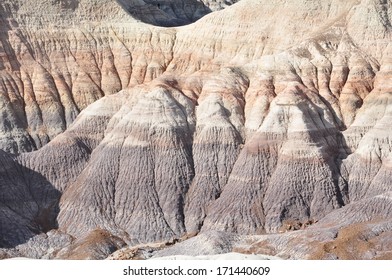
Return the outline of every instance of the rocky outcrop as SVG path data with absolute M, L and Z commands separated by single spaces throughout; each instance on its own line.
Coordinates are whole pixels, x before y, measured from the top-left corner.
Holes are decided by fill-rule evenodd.
M 61 194 L 44 176 L 18 163 L 14 157 L 2 151 L 0 159 L 1 164 L 0 171 L 0 191 L 1 195 L 0 202 L 0 212 L 1 216 L 0 221 L 0 247 L 13 247 L 28 240 L 38 233 L 47 231 L 53 228 L 57 227 L 56 218 L 59 209 L 57 203 Z
M 1 31 L 1 94 L 2 114 L 0 142 L 3 165 L 0 204 L 1 219 L 0 242 L 1 247 L 13 247 L 36 235 L 57 228 L 73 238 L 61 258 L 103 257 L 112 252 L 108 248 L 169 240 L 195 234 L 224 242 L 211 244 L 224 250 L 207 249 L 194 254 L 222 253 L 234 250 L 236 242 L 255 240 L 266 243 L 272 251 L 258 253 L 277 254 L 291 258 L 311 257 L 314 252 L 307 248 L 294 253 L 306 241 L 294 244 L 293 238 L 312 238 L 321 244 L 332 241 L 342 229 L 358 223 L 370 223 L 381 214 L 388 221 L 390 203 L 387 197 L 390 190 L 391 158 L 390 111 L 391 3 L 387 1 L 253 1 L 243 0 L 223 10 L 207 15 L 208 9 L 221 9 L 223 1 L 190 1 L 182 6 L 164 1 L 93 1 L 42 1 L 32 9 L 28 1 L 4 2 L 0 11 L 4 27 Z M 279 232 L 289 220 L 301 224 L 320 221 L 304 231 L 246 240 L 240 236 Z M 166 28 L 144 24 L 171 26 L 192 22 L 204 15 L 198 22 L 182 27 Z M 235 240 L 210 237 L 213 230 L 220 230 L 219 236 L 235 236 Z M 79 256 L 85 242 L 91 255 Z M 190 248 L 198 244 L 196 239 L 183 244 Z M 50 7 L 46 16 L 41 15 L 44 5 Z M 136 14 L 136 7 L 149 12 Z M 338 224 L 335 219 L 342 219 L 349 224 Z
M 235 1 L 225 3 L 222 1 L 203 1 L 197 0 L 179 1 L 157 0 L 117 0 L 118 3 L 133 17 L 146 23 L 154 25 L 170 27 L 171 26 L 177 26 L 189 24 L 196 21 L 207 14 L 214 10 L 222 9 L 224 7 L 231 4 Z

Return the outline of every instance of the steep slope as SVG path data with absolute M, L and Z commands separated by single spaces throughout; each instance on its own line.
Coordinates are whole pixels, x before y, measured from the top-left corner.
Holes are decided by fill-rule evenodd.
M 189 24 L 196 21 L 210 12 L 222 9 L 234 3 L 238 2 L 238 0 L 231 0 L 227 1 L 221 0 L 215 0 L 211 1 L 205 0 L 188 0 L 186 1 L 172 0 L 116 0 L 120 5 L 135 18 L 149 24 L 169 27 L 170 26 L 177 26 Z
M 43 0 L 39 1 L 3 1 L 0 6 L 1 34 L 1 102 L 3 109 L 1 127 L 0 148 L 13 153 L 31 151 L 41 147 L 67 128 L 74 120 L 81 110 L 103 96 L 115 93 L 128 86 L 150 81 L 164 72 L 172 59 L 175 34 L 173 30 L 152 29 L 133 18 L 114 1 L 61 0 L 57 1 Z M 205 7 L 201 2 L 189 0 L 190 5 L 182 5 L 176 11 L 183 13 L 195 12 L 192 7 Z M 189 18 L 189 23 L 211 11 L 209 9 L 199 15 Z M 130 6 L 137 1 L 123 0 Z M 140 16 L 149 16 L 138 9 Z M 158 25 L 162 23 L 158 19 L 153 22 Z M 148 10 L 155 8 L 149 4 Z
M 313 225 L 296 223 L 292 221 L 286 224 L 286 230 L 282 229 L 280 233 L 264 235 L 242 235 L 224 232 L 206 231 L 195 237 L 153 253 L 153 257 L 163 257 L 184 254 L 192 256 L 222 254 L 233 252 L 255 255 L 262 254 L 288 259 L 353 259 L 357 260 L 370 259 L 376 260 L 381 259 L 390 260 L 391 256 L 391 192 L 356 202 L 333 212 Z M 364 215 L 364 213 L 372 213 L 372 215 Z
M 201 232 L 207 235 L 212 230 L 248 235 L 280 232 L 287 222 L 305 224 L 331 219 L 331 227 L 325 226 L 327 234 L 348 225 L 338 225 L 332 230 L 333 218 L 354 208 L 360 222 L 372 222 L 380 209 L 385 220 L 389 219 L 390 199 L 385 199 L 380 207 L 358 207 L 367 201 L 377 201 L 390 190 L 391 146 L 390 123 L 391 2 L 378 0 L 348 1 L 257 1 L 243 0 L 223 10 L 206 16 L 193 24 L 175 28 L 155 27 L 138 22 L 113 1 L 67 1 L 50 5 L 54 10 L 40 22 L 32 21 L 40 12 L 39 8 L 26 16 L 25 2 L 2 6 L 6 30 L 2 32 L 4 79 L 2 95 L 13 101 L 4 101 L 2 148 L 7 152 L 37 151 L 12 156 L 4 152 L 3 190 L 8 195 L 1 201 L 1 211 L 21 218 L 23 222 L 2 220 L 1 245 L 11 247 L 24 242 L 35 234 L 57 228 L 79 240 L 68 249 L 78 248 L 89 233 L 101 230 L 110 237 L 101 241 L 108 246 L 120 238 L 129 244 L 171 240 Z M 145 15 L 145 22 L 168 25 L 161 22 L 180 24 L 186 15 L 167 8 L 167 2 L 138 1 L 152 11 L 164 9 L 159 17 Z M 284 234 L 277 239 L 269 239 L 278 253 L 281 240 L 290 240 L 295 234 Z M 35 198 L 31 193 L 30 179 L 38 192 L 51 193 Z M 13 228 L 24 233 L 13 238 L 4 231 Z M 57 23 L 57 14 L 66 10 L 63 23 Z M 26 203 L 22 212 L 16 211 L 15 203 Z M 80 24 L 80 28 L 70 29 L 75 17 Z M 203 4 L 190 2 L 190 12 Z M 40 178 L 18 180 L 31 173 Z M 44 24 L 51 26 L 50 31 L 40 29 Z M 128 9 L 133 6 L 133 1 L 126 1 Z M 102 9 L 107 13 L 90 13 Z M 176 14 L 179 22 L 170 20 Z M 297 257 L 311 256 L 307 252 Z

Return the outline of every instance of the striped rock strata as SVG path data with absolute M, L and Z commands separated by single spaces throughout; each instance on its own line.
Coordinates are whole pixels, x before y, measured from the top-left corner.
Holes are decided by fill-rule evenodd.
M 257 1 L 243 0 L 221 11 L 212 13 L 187 26 L 172 28 L 155 27 L 138 21 L 167 26 L 185 23 L 184 14 L 190 22 L 197 19 L 199 3 L 192 2 L 180 12 L 168 8 L 165 1 L 140 1 L 140 5 L 161 16 L 133 15 L 133 1 L 123 2 L 129 14 L 114 1 L 44 1 L 34 9 L 20 2 L 2 4 L 1 65 L 3 109 L 0 145 L 3 150 L 1 174 L 0 245 L 10 248 L 25 242 L 34 235 L 56 229 L 74 238 L 79 247 L 81 240 L 103 240 L 107 247 L 120 239 L 131 245 L 169 240 L 212 230 L 249 235 L 279 232 L 288 220 L 304 224 L 336 215 L 368 201 L 371 206 L 358 209 L 357 214 L 368 222 L 375 218 L 376 198 L 391 190 L 390 178 L 391 172 L 391 81 L 391 2 L 378 0 L 348 1 Z M 106 239 L 85 238 L 102 229 Z M 37 21 L 46 5 L 50 12 Z M 204 3 L 218 9 L 220 1 Z M 389 200 L 384 205 L 379 209 L 389 209 Z M 62 257 L 75 255 L 66 250 Z

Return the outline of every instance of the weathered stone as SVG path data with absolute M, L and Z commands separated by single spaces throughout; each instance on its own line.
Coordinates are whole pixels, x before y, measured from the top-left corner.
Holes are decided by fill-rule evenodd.
M 250 247 L 259 253 L 276 254 L 286 258 L 349 258 L 354 256 L 334 249 L 335 243 L 351 246 L 338 238 L 340 233 L 354 239 L 363 229 L 366 234 L 381 226 L 382 237 L 369 236 L 375 242 L 389 240 L 390 221 L 391 131 L 392 2 L 379 0 L 321 1 L 259 1 L 243 0 L 223 10 L 219 9 L 238 1 L 102 1 L 72 0 L 8 1 L 0 3 L 0 164 L 0 247 L 22 246 L 25 257 L 102 258 L 123 246 L 166 241 L 200 233 L 196 240 L 191 239 L 166 251 L 175 254 L 182 248 L 196 254 L 229 252 L 251 240 L 269 249 L 265 253 L 257 246 Z M 376 245 L 370 256 L 359 250 L 361 258 L 382 258 L 388 247 Z M 203 238 L 209 240 L 210 248 L 195 248 Z M 10 249 L 1 251 L 2 258 L 19 255 Z M 253 235 L 280 231 L 296 231 L 269 236 Z M 63 234 L 46 238 L 54 228 Z M 49 250 L 62 247 L 67 248 L 57 255 Z M 317 252 L 311 250 L 309 241 L 318 243 Z M 40 247 L 27 254 L 28 247 Z M 80 255 L 82 250 L 89 250 L 89 255 Z M 360 224 L 361 231 L 350 230 Z M 165 28 L 191 23 L 185 26 Z

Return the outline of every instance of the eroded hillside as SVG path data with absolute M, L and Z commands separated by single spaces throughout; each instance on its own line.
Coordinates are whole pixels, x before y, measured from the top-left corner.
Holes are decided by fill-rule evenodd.
M 191 25 L 167 28 L 159 26 L 178 25 L 193 21 L 204 15 L 197 9 L 221 9 L 220 1 L 189 1 L 189 5 L 167 5 L 166 1 L 138 1 L 149 12 L 134 16 L 133 1 L 127 1 L 126 11 L 115 1 L 41 1 L 36 5 L 23 1 L 1 3 L 1 56 L 0 60 L 1 148 L 0 246 L 15 247 L 26 256 L 66 258 L 81 246 L 90 246 L 93 258 L 106 257 L 112 248 L 171 240 L 201 234 L 160 254 L 175 254 L 184 248 L 191 254 L 228 252 L 245 250 L 295 258 L 350 258 L 348 254 L 323 248 L 330 242 L 339 242 L 338 231 L 360 223 L 366 231 L 388 236 L 390 219 L 391 163 L 391 65 L 392 61 L 391 28 L 392 5 L 390 1 L 372 0 L 354 1 L 259 1 L 243 0 L 223 10 L 208 14 Z M 207 237 L 214 243 L 209 251 L 197 252 L 198 244 Z M 367 259 L 383 256 L 389 247 L 374 249 L 374 255 L 357 255 Z M 317 252 L 302 238 L 319 244 Z M 298 228 L 311 225 L 293 233 L 284 231 Z M 2 253 L 11 256 L 16 252 L 7 250 Z

